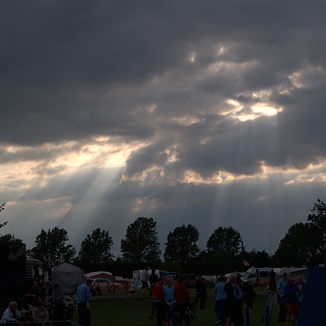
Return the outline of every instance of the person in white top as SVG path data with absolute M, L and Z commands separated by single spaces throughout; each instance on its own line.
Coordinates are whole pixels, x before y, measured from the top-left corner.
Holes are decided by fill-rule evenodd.
M 18 322 L 21 318 L 22 317 L 20 312 L 17 310 L 17 306 L 18 306 L 16 301 L 11 301 L 8 306 L 8 307 L 4 312 L 0 321 L 0 324 L 3 325 L 7 323 L 8 322 Z

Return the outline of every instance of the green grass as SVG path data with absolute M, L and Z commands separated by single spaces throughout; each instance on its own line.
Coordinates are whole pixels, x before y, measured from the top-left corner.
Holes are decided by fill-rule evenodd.
M 155 326 L 156 324 L 154 320 L 149 319 L 151 312 L 151 301 L 149 297 L 138 297 L 140 296 L 131 298 L 93 299 L 91 302 L 91 312 L 92 326 Z M 196 317 L 192 324 L 194 326 L 198 326 L 215 325 L 216 320 L 214 311 L 215 299 L 213 296 L 209 296 L 207 300 L 207 305 L 206 310 L 197 310 Z M 263 326 L 262 316 L 264 311 L 266 299 L 266 295 L 258 295 L 254 303 L 254 308 L 250 315 L 250 326 Z M 278 313 L 276 310 L 273 314 L 272 320 L 270 323 L 271 326 L 276 326 L 280 325 L 285 326 L 285 323 L 281 323 L 277 322 Z M 77 321 L 77 317 L 75 313 L 74 320 Z

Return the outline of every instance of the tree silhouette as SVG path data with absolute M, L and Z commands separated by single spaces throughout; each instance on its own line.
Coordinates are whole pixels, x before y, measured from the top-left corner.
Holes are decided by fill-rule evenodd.
M 166 245 L 164 256 L 166 262 L 179 263 L 185 263 L 189 262 L 196 257 L 199 253 L 199 249 L 197 244 L 199 237 L 199 232 L 195 226 L 189 224 L 188 226 L 183 225 L 175 228 L 173 232 L 169 232 Z
M 65 229 L 56 227 L 51 230 L 45 231 L 43 228 L 38 236 L 37 236 L 35 241 L 36 245 L 31 251 L 32 257 L 40 260 L 49 268 L 54 265 L 58 264 L 62 262 L 71 262 L 76 253 L 75 249 L 71 244 L 67 244 L 68 238 L 68 233 Z
M 107 231 L 99 229 L 101 228 L 96 228 L 92 233 L 87 235 L 85 239 L 82 241 L 78 259 L 81 264 L 84 265 L 101 264 L 106 263 L 112 260 L 111 248 L 113 243 L 112 238 Z
M 136 221 L 130 224 L 127 228 L 126 232 L 125 239 L 121 240 L 121 249 L 122 255 L 124 260 L 130 263 L 146 263 L 150 264 L 158 262 L 160 259 L 160 254 L 159 243 L 157 237 L 156 223 L 153 218 L 139 217 Z
M 218 227 L 213 233 L 210 237 L 207 242 L 207 251 L 213 251 L 231 255 L 236 255 L 240 252 L 242 241 L 240 233 L 231 227 Z
M 297 266 L 304 265 L 313 265 L 326 262 L 326 204 L 318 198 L 317 200 L 308 216 L 308 223 L 297 223 L 291 226 L 285 236 L 280 242 L 279 246 L 274 256 L 279 265 L 293 265 Z

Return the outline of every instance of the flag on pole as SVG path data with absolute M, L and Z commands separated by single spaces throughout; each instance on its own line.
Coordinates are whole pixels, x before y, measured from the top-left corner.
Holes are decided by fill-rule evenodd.
M 250 263 L 245 260 L 243 260 L 243 265 L 247 267 L 251 266 L 250 265 Z

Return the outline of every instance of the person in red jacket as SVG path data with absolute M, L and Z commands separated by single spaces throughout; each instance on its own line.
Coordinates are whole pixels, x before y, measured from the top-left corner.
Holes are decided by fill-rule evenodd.
M 183 320 L 185 320 L 186 326 L 190 326 L 190 320 L 189 316 L 186 312 L 189 307 L 190 301 L 190 294 L 188 289 L 184 283 L 182 277 L 178 278 L 178 282 L 175 287 L 174 292 L 174 296 L 176 304 L 176 308 L 177 322 L 178 326 L 183 324 Z
M 160 277 L 153 287 L 152 292 L 152 302 L 154 303 L 156 310 L 156 312 L 157 326 L 161 326 L 162 325 L 162 321 L 164 314 L 164 301 L 165 297 L 164 296 L 163 283 L 163 279 Z

